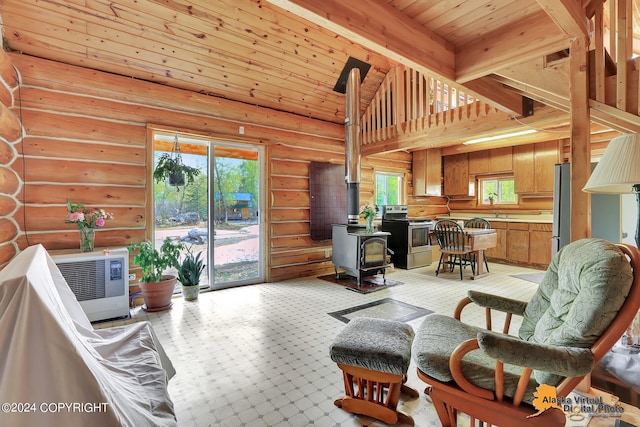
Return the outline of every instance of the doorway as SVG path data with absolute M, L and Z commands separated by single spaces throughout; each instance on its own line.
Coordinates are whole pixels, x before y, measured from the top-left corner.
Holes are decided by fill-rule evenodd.
M 154 131 L 153 136 L 154 158 L 154 170 L 162 156 L 179 156 L 183 165 L 198 169 L 191 181 L 187 178 L 183 185 L 174 186 L 167 180 L 153 181 L 154 233 L 156 248 L 167 237 L 184 242 L 193 253 L 201 253 L 207 265 L 200 282 L 202 289 L 217 289 L 260 282 L 264 280 L 263 243 L 262 223 L 260 214 L 262 205 L 261 170 L 262 149 L 253 145 L 213 140 L 207 137 L 189 134 Z M 179 282 L 175 291 L 181 291 Z

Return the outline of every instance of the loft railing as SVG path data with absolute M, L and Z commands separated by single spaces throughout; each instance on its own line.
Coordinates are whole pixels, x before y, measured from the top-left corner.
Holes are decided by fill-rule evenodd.
M 591 16 L 593 35 L 590 48 L 594 50 L 594 58 L 595 66 L 590 70 L 593 74 L 591 78 L 590 103 L 592 110 L 596 110 L 596 114 L 610 114 L 614 123 L 616 120 L 637 121 L 637 117 L 640 113 L 640 61 L 638 57 L 638 47 L 634 45 L 634 33 L 638 32 L 638 10 L 634 11 L 635 3 L 630 0 L 611 0 L 604 2 L 596 2 L 594 10 L 587 10 L 588 16 Z
M 362 117 L 362 143 L 366 145 L 413 134 L 447 124 L 460 123 L 488 115 L 499 111 L 483 101 L 468 94 L 462 88 L 442 81 L 400 64 L 389 72 Z M 590 18 L 593 34 L 590 41 L 594 62 L 590 70 L 590 103 L 592 120 L 620 131 L 639 131 L 640 101 L 640 60 L 634 52 L 634 39 L 633 32 L 634 12 L 630 0 L 609 0 L 605 2 L 589 2 L 585 13 L 586 17 Z M 554 98 L 550 104 L 566 111 L 570 108 L 569 93 L 564 97 Z M 540 101 L 545 103 L 544 95 L 539 95 Z
M 388 73 L 362 117 L 363 145 L 386 140 L 399 136 L 423 131 L 436 126 L 478 118 L 496 110 L 481 100 L 466 93 L 461 87 L 447 83 L 403 65 L 398 65 Z

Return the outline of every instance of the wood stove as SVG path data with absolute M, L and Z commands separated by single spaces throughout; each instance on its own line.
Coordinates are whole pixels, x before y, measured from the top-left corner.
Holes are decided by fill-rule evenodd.
M 389 265 L 387 261 L 387 239 L 390 233 L 384 232 L 366 233 L 364 225 L 333 224 L 332 233 L 332 260 L 336 274 L 336 278 L 341 278 L 339 268 L 344 269 L 344 273 L 357 279 L 359 285 L 363 278 L 377 274 L 381 272 L 384 278 L 385 272 Z

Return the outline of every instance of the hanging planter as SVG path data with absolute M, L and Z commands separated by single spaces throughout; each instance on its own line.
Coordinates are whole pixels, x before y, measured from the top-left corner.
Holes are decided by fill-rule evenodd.
M 200 174 L 200 169 L 183 164 L 177 135 L 176 136 L 173 150 L 169 153 L 163 153 L 160 157 L 153 173 L 154 180 L 157 182 L 162 182 L 168 180 L 169 185 L 178 187 L 193 183 L 196 176 Z
M 178 187 L 180 186 L 184 186 L 185 184 L 185 174 L 181 173 L 174 172 L 174 173 L 169 174 L 169 185 Z

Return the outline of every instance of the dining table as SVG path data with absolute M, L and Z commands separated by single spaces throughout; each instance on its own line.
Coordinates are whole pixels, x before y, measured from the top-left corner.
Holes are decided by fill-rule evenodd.
M 476 255 L 476 267 L 475 274 L 471 275 L 471 279 L 476 279 L 487 275 L 489 272 L 484 270 L 484 264 L 485 250 L 496 247 L 497 243 L 497 231 L 494 229 L 463 227 L 463 231 L 467 237 L 468 244 L 471 249 Z
M 467 239 L 467 244 L 476 256 L 476 268 L 475 272 L 471 277 L 472 280 L 486 276 L 489 272 L 484 270 L 484 264 L 485 250 L 496 247 L 497 243 L 497 231 L 494 229 L 465 227 L 461 224 L 460 224 Z M 445 272 L 445 264 L 443 264 L 441 272 Z

